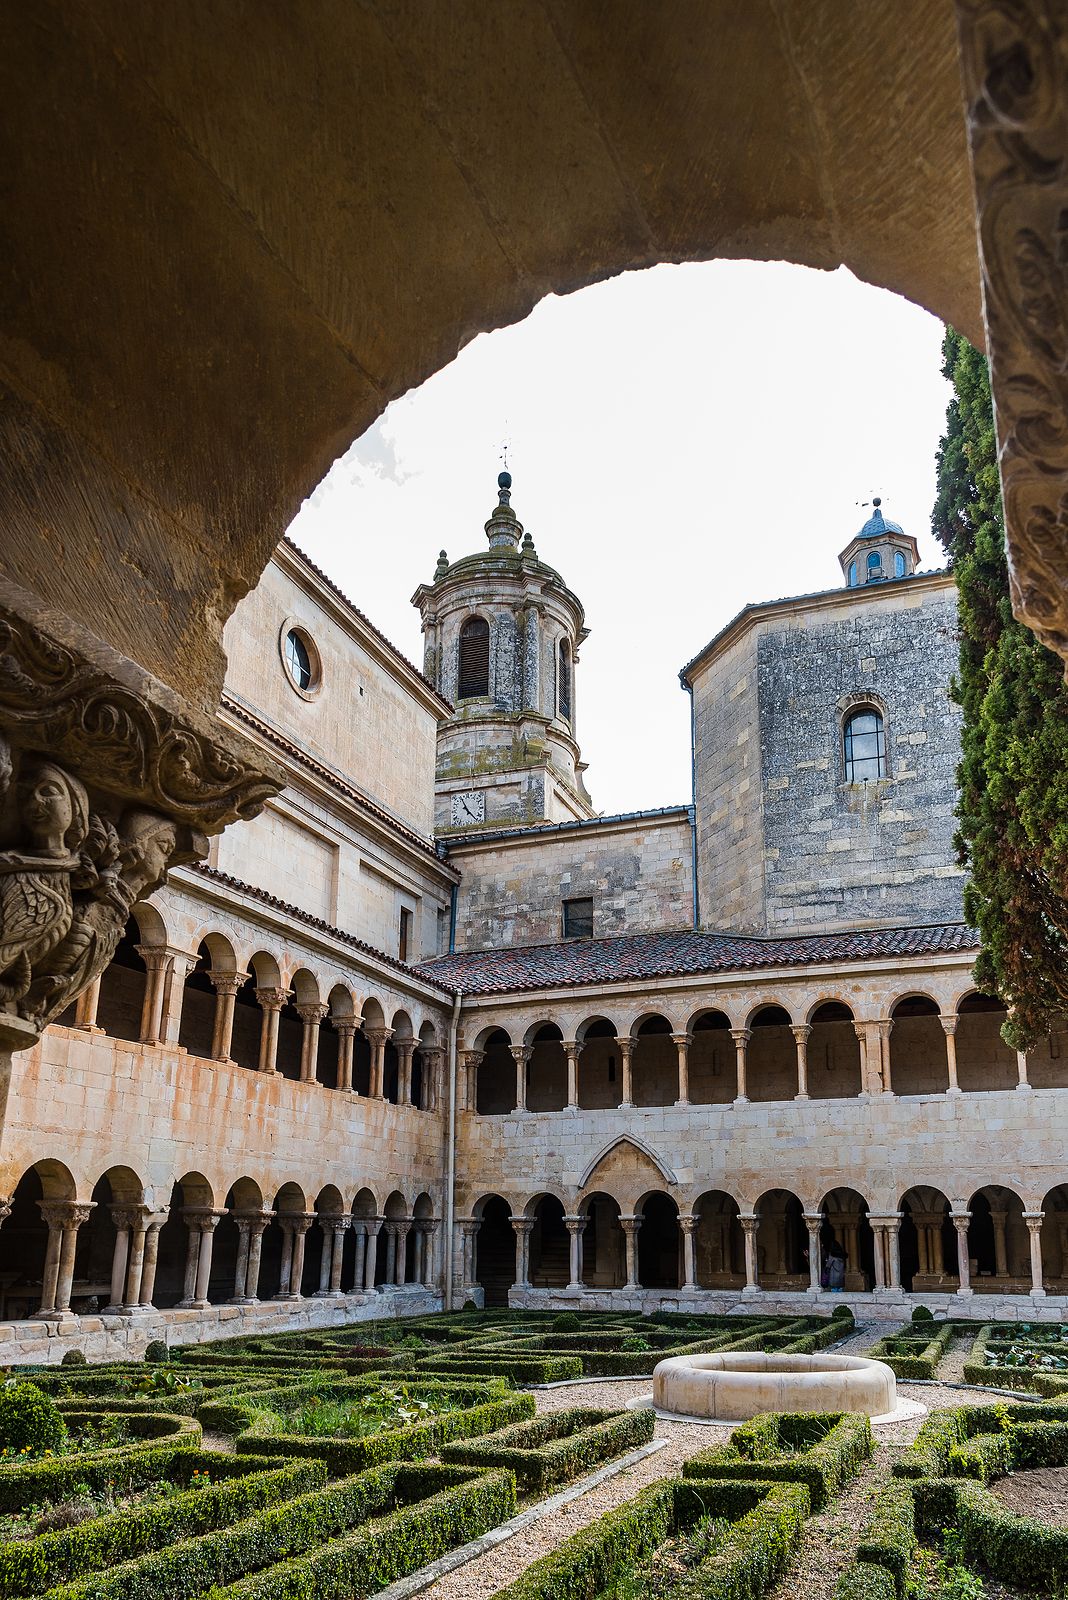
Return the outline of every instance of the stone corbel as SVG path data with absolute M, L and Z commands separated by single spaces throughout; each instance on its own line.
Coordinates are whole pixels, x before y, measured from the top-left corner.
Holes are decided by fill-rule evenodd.
M 207 837 L 234 821 L 253 817 L 282 786 L 282 776 L 250 743 L 182 700 L 170 688 L 17 585 L 0 582 L 0 802 L 0 997 L 0 1052 L 31 1047 L 45 1026 L 86 990 L 111 961 L 134 904 L 161 886 L 171 866 L 204 858 Z

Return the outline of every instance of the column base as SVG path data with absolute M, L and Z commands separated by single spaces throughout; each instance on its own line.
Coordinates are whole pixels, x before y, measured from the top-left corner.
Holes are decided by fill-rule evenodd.
M 689 1108 L 691 1102 L 687 1099 L 683 1099 L 679 1098 L 673 1103 L 675 1108 Z
M 797 1092 L 794 1097 L 795 1101 L 806 1101 L 810 1099 L 810 1096 L 808 1092 Z
M 735 1107 L 744 1106 L 750 1103 L 749 1096 L 736 1096 L 732 1103 Z
M 562 1109 L 569 1114 L 577 1114 L 580 1108 L 577 1103 L 569 1103 Z
M 741 1292 L 743 1296 L 748 1297 L 758 1295 L 762 1292 L 759 1285 L 745 1285 Z
M 634 1109 L 634 1101 L 624 1100 L 619 1103 L 617 1109 L 621 1110 L 625 1109 L 627 1110 Z
M 959 1288 L 954 1292 L 956 1297 L 961 1298 L 972 1297 L 974 1294 L 974 1290 L 970 1287 Z
M 250 1297 L 246 1296 L 236 1297 L 236 1296 L 229 1299 L 226 1304 L 232 1306 L 245 1306 L 259 1303 L 258 1297 Z
M 956 1096 L 962 1094 L 962 1091 L 959 1086 L 951 1086 L 945 1091 L 947 1096 Z
M 331 1290 L 318 1290 L 313 1293 L 312 1298 L 323 1300 L 330 1299 L 338 1299 L 342 1298 L 342 1292 L 339 1290 Z
M 1029 1083 L 1019 1083 L 1015 1086 L 1016 1092 L 1022 1092 L 1029 1093 L 1033 1091 L 1033 1086 Z
M 300 1301 L 304 1298 L 300 1293 L 292 1291 L 280 1292 L 270 1298 L 274 1302 L 283 1302 L 288 1303 Z
M 1047 1291 L 1043 1288 L 1033 1288 L 1029 1291 L 1030 1297 L 1035 1299 L 1044 1298 L 1047 1296 Z

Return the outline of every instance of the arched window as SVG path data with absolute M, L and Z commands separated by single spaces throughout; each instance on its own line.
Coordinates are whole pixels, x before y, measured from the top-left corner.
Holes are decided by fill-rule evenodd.
M 460 700 L 489 695 L 489 656 L 490 634 L 488 622 L 482 617 L 475 616 L 467 619 L 461 627 L 459 642 L 458 682 L 457 695 Z
M 901 550 L 895 551 L 894 562 L 894 570 L 896 579 L 906 576 L 906 559 L 904 553 Z
M 874 551 L 868 554 L 867 559 L 867 571 L 868 581 L 874 581 L 881 577 L 881 557 L 878 552 Z
M 858 578 L 857 564 L 854 559 L 849 565 L 848 574 L 848 585 L 851 587 L 857 586 Z
M 559 643 L 559 653 L 557 705 L 558 715 L 565 720 L 570 721 L 572 714 L 572 665 L 569 645 L 566 638 L 562 638 Z
M 858 783 L 877 780 L 886 776 L 885 733 L 882 716 L 871 706 L 854 711 L 845 722 L 843 732 L 845 779 L 847 783 Z

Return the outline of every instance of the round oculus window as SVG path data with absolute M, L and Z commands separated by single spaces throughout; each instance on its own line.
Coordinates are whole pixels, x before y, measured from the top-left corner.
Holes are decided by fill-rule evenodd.
M 292 628 L 286 632 L 283 647 L 283 656 L 287 671 L 295 687 L 304 694 L 315 688 L 318 675 L 317 654 L 309 638 L 300 629 Z

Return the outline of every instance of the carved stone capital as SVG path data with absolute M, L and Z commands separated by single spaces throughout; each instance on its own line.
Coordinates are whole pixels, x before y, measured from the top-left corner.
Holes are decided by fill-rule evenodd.
M 256 993 L 256 998 L 262 1010 L 266 1012 L 279 1012 L 289 998 L 289 991 L 282 988 L 257 988 Z
M 319 1026 L 329 1011 L 329 1007 L 321 1003 L 296 1004 L 295 1010 L 305 1025 Z
M 96 1202 L 40 1201 L 37 1204 L 43 1218 L 50 1230 L 61 1230 L 69 1228 L 79 1228 L 87 1221 L 92 1211 L 96 1206 Z
M 217 973 L 213 971 L 209 971 L 208 975 L 218 995 L 224 997 L 235 997 L 248 979 L 248 973 Z
M 134 903 L 162 885 L 171 866 L 204 858 L 207 834 L 255 814 L 283 784 L 280 774 L 246 741 L 182 700 L 170 688 L 17 585 L 0 581 L 0 802 L 0 1005 L 0 1047 L 26 1048 L 110 963 Z

